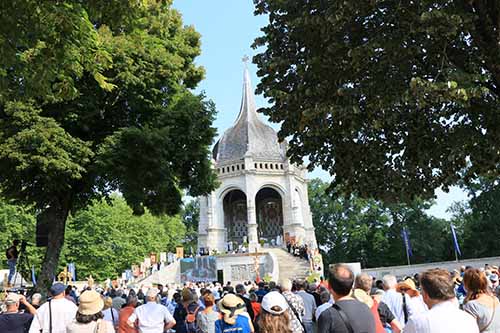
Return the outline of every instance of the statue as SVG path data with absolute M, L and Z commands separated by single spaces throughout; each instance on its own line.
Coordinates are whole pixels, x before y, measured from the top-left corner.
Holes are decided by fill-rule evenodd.
M 94 284 L 94 280 L 91 274 L 87 279 L 87 283 L 88 287 L 92 288 Z
M 58 275 L 58 282 L 64 282 L 62 283 L 67 284 L 69 280 L 70 282 L 72 279 L 72 274 L 68 270 L 66 266 L 63 271 Z

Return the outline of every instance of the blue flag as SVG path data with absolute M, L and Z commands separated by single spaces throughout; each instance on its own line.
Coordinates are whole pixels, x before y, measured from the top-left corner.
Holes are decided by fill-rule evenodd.
M 406 228 L 403 228 L 402 231 L 402 237 L 404 242 L 405 248 L 409 257 L 413 256 L 411 244 L 409 238 L 408 232 L 407 232 Z
M 456 228 L 452 225 L 454 224 L 450 224 L 451 231 L 454 244 L 455 251 L 456 251 L 459 256 L 461 256 L 461 253 L 455 229 Z
M 32 278 L 32 282 L 35 287 L 37 283 L 36 281 L 35 268 L 33 264 L 31 272 Z
M 73 263 L 68 263 L 68 271 L 71 275 L 71 281 L 76 281 L 76 271 L 75 264 Z

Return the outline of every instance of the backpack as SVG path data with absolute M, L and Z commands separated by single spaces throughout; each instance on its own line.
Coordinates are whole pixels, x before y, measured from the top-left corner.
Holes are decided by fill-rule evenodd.
M 195 333 L 197 332 L 197 328 L 196 319 L 199 308 L 199 306 L 198 306 L 193 310 L 195 311 L 189 311 L 189 305 L 186 309 L 187 313 L 185 321 L 186 328 L 186 332 L 189 333 Z

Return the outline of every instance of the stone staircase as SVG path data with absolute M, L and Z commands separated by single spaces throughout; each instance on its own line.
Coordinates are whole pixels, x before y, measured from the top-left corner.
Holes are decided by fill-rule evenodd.
M 279 279 L 287 278 L 291 280 L 304 279 L 310 274 L 310 266 L 306 259 L 296 257 L 288 253 L 285 249 L 279 248 L 262 248 L 261 251 L 271 253 L 275 255 L 277 259 L 279 268 Z

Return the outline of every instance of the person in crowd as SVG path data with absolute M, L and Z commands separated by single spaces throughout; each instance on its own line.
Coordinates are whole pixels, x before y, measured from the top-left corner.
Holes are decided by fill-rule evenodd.
M 308 288 L 308 293 L 312 295 L 314 298 L 316 303 L 316 307 L 317 307 L 322 304 L 320 298 L 320 293 L 318 292 L 318 288 L 317 284 L 313 283 L 311 283 Z
M 104 317 L 103 319 L 111 323 L 113 327 L 117 328 L 118 327 L 119 315 L 119 311 L 114 308 L 113 307 L 113 301 L 111 297 L 106 297 L 104 300 L 104 308 L 102 312 L 103 312 Z
M 246 290 L 243 284 L 237 284 L 235 288 L 237 296 L 241 298 L 244 302 L 247 310 L 247 312 L 252 320 L 255 316 L 254 314 L 252 305 L 250 300 L 246 296 Z
M 355 289 L 353 294 L 356 299 L 365 304 L 369 307 L 371 311 L 375 321 L 375 329 L 376 333 L 386 333 L 386 323 L 387 319 L 386 318 L 384 322 L 380 317 L 381 308 L 380 310 L 379 306 L 384 303 L 379 303 L 376 298 L 371 297 L 369 294 L 371 292 L 373 280 L 367 273 L 362 273 L 357 275 L 355 279 Z M 394 316 L 386 306 L 382 310 L 390 312 L 384 315 L 388 318 L 390 318 L 389 324 L 392 332 L 397 333 L 401 332 L 401 325 L 397 321 Z
M 0 332 L 11 333 L 22 333 L 26 332 L 29 328 L 33 319 L 34 315 L 36 315 L 36 309 L 26 300 L 25 296 L 19 294 L 13 293 L 9 293 L 5 299 L 4 303 L 6 307 L 6 311 L 0 315 Z M 19 312 L 20 303 L 24 305 L 28 312 Z
M 383 279 L 383 287 L 385 291 L 382 301 L 387 305 L 398 321 L 403 327 L 408 320 L 414 313 L 409 296 L 403 293 L 396 292 L 397 280 L 395 276 L 391 275 L 384 275 L 382 281 Z
M 276 291 L 271 291 L 264 296 L 261 305 L 262 311 L 258 319 L 258 328 L 260 333 L 292 333 L 290 319 L 287 310 L 289 307 L 287 302 L 283 295 Z
M 40 306 L 41 301 L 42 297 L 43 296 L 39 293 L 36 293 L 31 296 L 31 305 L 36 309 L 38 309 Z
M 496 295 L 499 285 L 499 277 L 496 273 L 492 273 L 488 278 L 490 283 L 489 286 L 492 294 Z
M 251 292 L 249 296 L 249 297 L 254 315 L 252 319 L 252 321 L 255 321 L 258 315 L 260 314 L 261 310 L 261 305 L 258 301 L 258 296 L 253 292 Z
M 40 306 L 40 307 L 37 311 L 37 320 L 33 320 L 30 327 L 29 333 L 41 333 L 41 329 L 43 333 L 49 332 L 51 327 L 51 333 L 66 333 L 66 326 L 73 321 L 77 312 L 78 308 L 74 303 L 66 299 L 64 292 L 66 288 L 64 284 L 57 282 L 50 287 L 49 294 L 52 298 Z
M 198 301 L 195 297 L 196 295 L 188 288 L 184 288 L 181 294 L 182 300 L 177 306 L 174 312 L 174 318 L 176 322 L 175 329 L 176 333 L 191 333 L 191 331 L 196 330 L 196 318 L 200 308 Z
M 128 320 L 128 325 L 131 327 L 138 327 L 140 332 L 145 333 L 163 333 L 165 329 L 166 331 L 175 326 L 176 322 L 167 309 L 167 308 L 156 302 L 158 293 L 157 288 L 150 288 L 146 294 L 146 303 L 136 308 L 130 316 Z
M 205 309 L 198 312 L 196 319 L 197 329 L 198 327 L 198 333 L 215 333 L 215 323 L 219 318 L 219 314 L 213 310 L 214 305 L 215 301 L 214 297 L 212 293 L 207 293 L 202 296 L 203 301 L 205 305 Z
M 459 309 L 454 290 L 454 284 L 451 276 L 448 271 L 441 269 L 430 269 L 420 275 L 420 281 L 422 296 L 425 303 L 428 307 L 429 311 L 423 312 L 411 317 L 404 329 L 404 333 L 433 333 L 442 332 L 465 333 L 478 333 L 479 329 L 474 318 L 466 312 Z
M 119 315 L 118 328 L 117 333 L 138 333 L 137 327 L 131 327 L 127 324 L 130 317 L 134 311 L 137 306 L 138 302 L 137 297 L 129 294 L 126 300 L 124 307 L 120 310 Z
M 396 291 L 400 293 L 404 293 L 409 296 L 409 305 L 413 312 L 413 315 L 416 314 L 427 311 L 428 310 L 419 291 L 417 290 L 416 285 L 413 279 L 408 277 L 403 281 L 399 282 L 396 287 Z
M 263 282 L 259 282 L 258 285 L 258 290 L 255 291 L 255 293 L 258 297 L 260 303 L 261 302 L 263 297 L 267 292 L 267 290 L 265 288 L 265 283 Z
M 123 298 L 123 290 L 121 289 L 117 289 L 115 292 L 114 297 L 112 297 L 112 308 L 119 312 L 125 304 L 126 303 L 126 299 Z
M 65 332 L 70 333 L 114 333 L 115 331 L 113 326 L 110 322 L 103 320 L 104 315 L 103 315 L 102 311 L 104 304 L 103 300 L 100 294 L 95 291 L 92 290 L 86 291 L 80 296 L 78 309 L 74 320 L 67 325 Z
M 243 333 L 253 333 L 254 329 L 251 320 L 246 311 L 245 303 L 240 298 L 233 294 L 226 294 L 218 304 L 218 307 L 223 316 L 222 318 L 217 320 L 215 324 L 215 333 L 230 333 L 234 332 Z
M 337 264 L 331 267 L 329 271 L 329 284 L 334 300 L 334 304 L 319 316 L 317 333 L 346 333 L 350 332 L 357 333 L 375 333 L 375 320 L 369 308 L 364 304 L 350 296 L 354 281 L 354 277 L 353 273 L 347 265 Z
M 298 290 L 297 295 L 301 297 L 303 301 L 304 305 L 304 309 L 305 311 L 302 320 L 305 329 L 305 333 L 313 333 L 313 317 L 316 310 L 316 302 L 314 297 L 310 294 L 305 291 L 306 287 L 305 281 L 299 281 L 297 284 L 297 288 Z
M 317 308 L 315 312 L 315 315 L 316 321 L 318 320 L 322 312 L 332 306 L 332 302 L 330 302 L 331 298 L 331 295 L 329 291 L 325 290 L 321 292 L 320 297 L 320 304 Z
M 500 304 L 498 300 L 488 287 L 488 283 L 486 275 L 478 269 L 471 268 L 466 271 L 463 278 L 465 289 L 467 292 L 463 309 L 474 317 L 480 332 L 500 332 Z
M 292 332 L 296 333 L 300 333 L 304 332 L 304 328 L 302 323 L 302 319 L 305 314 L 304 302 L 301 297 L 291 292 L 293 285 L 292 281 L 288 279 L 282 279 L 280 283 L 281 290 L 283 295 L 289 306 L 288 310 Z
M 73 289 L 71 285 L 68 285 L 65 290 L 65 298 L 70 301 L 76 304 L 76 296 L 75 298 Z

